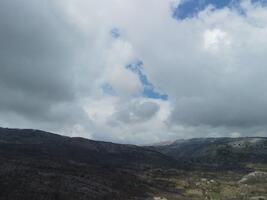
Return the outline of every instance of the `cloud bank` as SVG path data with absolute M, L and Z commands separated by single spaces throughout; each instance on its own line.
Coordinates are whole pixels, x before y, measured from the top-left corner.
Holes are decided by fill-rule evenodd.
M 267 67 L 267 11 L 266 2 L 245 0 L 240 2 L 226 1 L 216 4 L 217 1 L 206 1 L 201 4 L 193 4 L 189 1 L 159 0 L 112 0 L 108 1 L 100 0 L 57 0 L 30 0 L 26 2 L 19 0 L 1 0 L 0 8 L 0 126 L 43 129 L 71 136 L 81 136 L 94 139 L 126 143 L 144 144 L 179 138 L 233 136 L 267 136 L 267 115 L 265 111 L 267 107 Z

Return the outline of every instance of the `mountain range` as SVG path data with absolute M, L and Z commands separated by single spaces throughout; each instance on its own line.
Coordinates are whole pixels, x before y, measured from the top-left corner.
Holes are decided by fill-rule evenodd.
M 197 138 L 186 140 L 177 140 L 173 142 L 161 145 L 161 144 L 156 145 L 150 147 L 150 148 L 163 154 L 172 157 L 180 163 L 184 163 L 193 167 L 200 167 L 209 169 L 228 168 L 238 168 L 243 167 L 248 163 L 267 163 L 267 138 L 261 137 L 248 137 L 244 138 Z
M 254 137 L 250 138 L 202 138 L 186 140 L 179 140 L 169 143 L 147 146 L 124 145 L 85 139 L 76 137 L 72 138 L 38 130 L 0 128 L 0 200 L 27 200 L 31 199 L 46 200 L 65 200 L 88 199 L 92 200 L 119 199 L 155 199 L 158 194 L 166 194 L 171 199 L 174 194 L 180 195 L 180 199 L 195 199 L 192 197 L 188 198 L 182 193 L 188 191 L 178 189 L 170 178 L 181 178 L 188 174 L 209 171 L 218 171 L 223 172 L 229 170 L 238 171 L 237 176 L 253 171 L 251 164 L 267 165 L 267 138 Z

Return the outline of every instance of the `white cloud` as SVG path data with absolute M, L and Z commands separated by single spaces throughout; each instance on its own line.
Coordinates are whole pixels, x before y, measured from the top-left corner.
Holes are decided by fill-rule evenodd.
M 227 34 L 219 29 L 215 29 L 211 30 L 207 30 L 205 31 L 203 36 L 204 38 L 204 48 L 209 51 L 217 51 L 221 48 L 226 48 L 231 45 L 231 41 Z

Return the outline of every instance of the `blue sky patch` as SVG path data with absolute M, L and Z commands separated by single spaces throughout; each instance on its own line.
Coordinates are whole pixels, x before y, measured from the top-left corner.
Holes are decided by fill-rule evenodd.
M 252 3 L 256 4 L 260 4 L 262 6 L 267 6 L 267 0 L 252 0 Z
M 240 15 L 246 15 L 245 11 L 241 8 L 240 4 L 241 0 L 183 0 L 173 11 L 173 17 L 179 20 L 183 20 L 187 18 L 191 18 L 197 16 L 199 12 L 204 10 L 207 6 L 211 5 L 216 9 L 221 9 L 227 7 L 235 9 Z M 253 0 L 250 2 L 259 4 L 263 6 L 267 6 L 267 0 Z
M 143 86 L 143 96 L 147 98 L 158 99 L 164 100 L 168 100 L 168 95 L 158 90 L 151 82 L 148 78 L 144 71 L 143 66 L 143 62 L 139 60 L 136 61 L 126 66 L 126 68 L 138 75 L 139 79 Z
M 205 9 L 208 5 L 212 5 L 213 6 L 217 9 L 223 8 L 229 5 L 232 1 L 233 0 L 186 0 L 179 4 L 177 8 L 175 9 L 173 14 L 175 18 L 183 20 L 183 19 L 195 17 L 198 13 L 199 12 Z
M 114 28 L 110 30 L 110 33 L 112 37 L 116 39 L 121 37 L 121 34 L 119 29 L 118 28 Z

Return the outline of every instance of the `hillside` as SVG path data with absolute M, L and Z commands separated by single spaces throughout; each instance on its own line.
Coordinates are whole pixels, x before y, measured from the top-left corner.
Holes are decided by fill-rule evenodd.
M 239 168 L 249 163 L 267 163 L 267 138 L 259 137 L 249 137 L 247 138 L 200 138 L 185 140 L 177 140 L 169 144 L 165 145 L 156 145 L 150 148 L 157 151 L 158 151 L 175 159 L 181 163 L 182 162 L 189 166 L 196 168 L 199 167 L 206 167 L 207 169 L 216 168 L 221 168 L 225 169 L 230 168 Z
M 100 142 L 79 138 L 71 138 L 36 130 L 5 129 L 0 128 L 0 199 L 10 200 L 43 199 L 47 200 L 58 199 L 62 199 L 66 200 L 71 199 L 130 199 L 133 197 L 147 197 L 147 185 L 141 177 L 137 174 L 145 168 L 150 168 L 159 167 L 163 168 L 172 166 L 176 163 L 171 159 L 155 151 L 132 145 L 123 145 L 104 142 Z
M 62 136 L 38 130 L 22 129 L 8 129 L 0 128 L 0 200 L 124 200 L 153 200 L 157 199 L 178 200 L 193 200 L 206 199 L 235 200 L 266 197 L 267 193 L 266 175 L 267 171 L 266 152 L 266 138 L 217 138 L 182 140 L 149 147 L 141 147 L 133 145 L 124 145 L 90 140 L 82 138 L 74 138 Z

